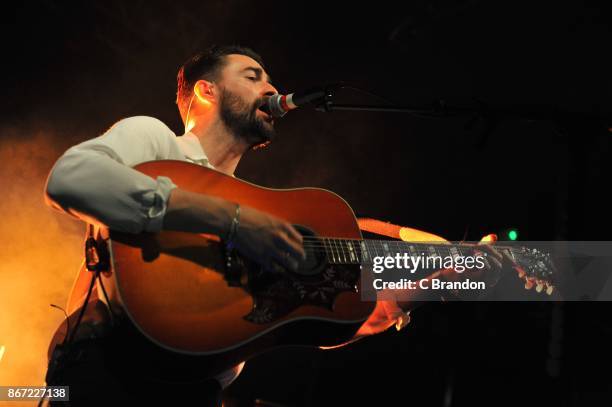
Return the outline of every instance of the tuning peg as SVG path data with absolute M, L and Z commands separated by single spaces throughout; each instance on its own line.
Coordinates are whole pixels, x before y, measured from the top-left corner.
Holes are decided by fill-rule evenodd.
M 546 292 L 548 296 L 552 295 L 552 294 L 554 290 L 554 286 L 550 285 L 547 288 Z
M 541 293 L 543 291 L 544 285 L 542 281 L 540 280 L 538 280 L 536 286 L 536 291 L 537 293 Z

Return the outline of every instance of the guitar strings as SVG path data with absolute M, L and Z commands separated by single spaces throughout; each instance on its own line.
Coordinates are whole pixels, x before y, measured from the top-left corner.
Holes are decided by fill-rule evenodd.
M 350 263 L 356 261 L 350 258 L 356 255 L 358 260 L 362 255 L 363 249 L 361 245 L 354 246 L 352 245 L 342 245 L 341 240 L 338 242 L 329 241 L 325 242 L 318 238 L 309 237 L 303 244 L 305 251 L 315 254 L 324 254 L 327 258 L 331 258 L 335 261 L 338 260 Z M 372 246 L 364 248 L 369 257 L 378 256 L 380 251 L 387 256 L 391 252 L 395 254 L 399 252 L 406 252 L 406 246 L 415 245 L 404 241 L 389 241 L 386 248 Z M 435 255 L 446 254 L 450 256 L 462 255 L 464 252 L 452 253 L 450 249 L 458 246 L 443 244 L 445 245 L 437 245 L 441 249 L 445 249 L 446 253 L 442 252 L 441 253 L 435 252 Z M 432 254 L 427 250 L 431 247 L 436 245 L 426 245 L 417 245 L 417 249 L 423 254 L 427 253 Z M 462 245 L 458 248 L 467 249 L 471 252 L 478 250 L 478 246 L 472 245 Z M 510 247 L 494 246 L 498 249 L 502 249 L 513 250 Z M 355 239 L 345 239 L 351 241 L 362 242 L 361 240 Z M 364 241 L 366 245 L 370 242 L 376 242 L 378 241 Z
M 321 238 L 309 236 L 303 236 L 303 247 L 320 247 L 334 249 L 344 250 L 352 248 L 361 248 L 361 243 L 372 246 L 370 247 L 375 250 L 377 242 L 382 250 L 384 244 L 391 246 L 396 246 L 399 248 L 407 248 L 412 246 L 418 249 L 428 249 L 432 247 L 443 249 L 448 249 L 453 248 L 475 250 L 480 246 L 478 245 L 471 245 L 461 244 L 457 245 L 453 244 L 437 243 L 416 243 L 401 241 L 389 241 L 367 240 L 356 239 L 336 238 Z M 510 246 L 491 245 L 486 243 L 481 244 L 496 248 L 496 249 L 509 250 L 517 249 Z M 355 242 L 359 244 L 348 246 L 348 242 Z

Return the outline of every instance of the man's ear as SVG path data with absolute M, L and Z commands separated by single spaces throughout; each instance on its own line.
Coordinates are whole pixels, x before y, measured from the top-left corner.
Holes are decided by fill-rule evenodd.
M 214 83 L 204 80 L 198 80 L 194 86 L 194 94 L 196 95 L 200 102 L 207 103 L 215 102 L 216 90 Z

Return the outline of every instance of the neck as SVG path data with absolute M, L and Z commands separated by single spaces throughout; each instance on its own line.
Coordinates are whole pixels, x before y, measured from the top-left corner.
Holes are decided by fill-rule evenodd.
M 214 120 L 204 123 L 198 123 L 191 131 L 199 140 L 202 147 L 210 163 L 218 170 L 229 175 L 233 175 L 242 156 L 248 148 L 245 142 L 237 138 L 229 132 L 225 125 L 219 120 Z
M 398 240 L 367 240 L 324 237 L 306 238 L 305 247 L 310 246 L 321 252 L 325 253 L 330 263 L 339 264 L 359 264 L 364 261 L 371 261 L 374 257 L 385 256 L 395 257 L 396 255 L 405 253 L 409 256 L 417 257 L 422 256 L 437 256 L 443 258 L 449 256 L 453 257 L 471 255 L 477 247 L 472 244 L 455 244 L 448 242 L 406 242 Z M 506 252 L 510 255 L 516 248 L 495 245 L 497 250 Z

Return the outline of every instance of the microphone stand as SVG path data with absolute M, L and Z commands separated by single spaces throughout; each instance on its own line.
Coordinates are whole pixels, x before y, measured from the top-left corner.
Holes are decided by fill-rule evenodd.
M 344 85 L 330 85 L 325 88 L 325 95 L 321 98 L 310 103 L 315 106 L 315 110 L 328 113 L 334 111 L 366 111 L 375 112 L 406 113 L 421 117 L 438 118 L 468 116 L 494 117 L 496 119 L 519 119 L 535 121 L 540 120 L 564 121 L 571 120 L 601 121 L 605 126 L 612 125 L 612 114 L 600 114 L 592 112 L 576 112 L 563 110 L 553 106 L 521 105 L 491 107 L 479 102 L 478 107 L 468 107 L 448 106 L 444 100 L 439 100 L 428 106 L 363 105 L 359 104 L 336 104 L 333 100 L 335 90 L 345 87 Z

